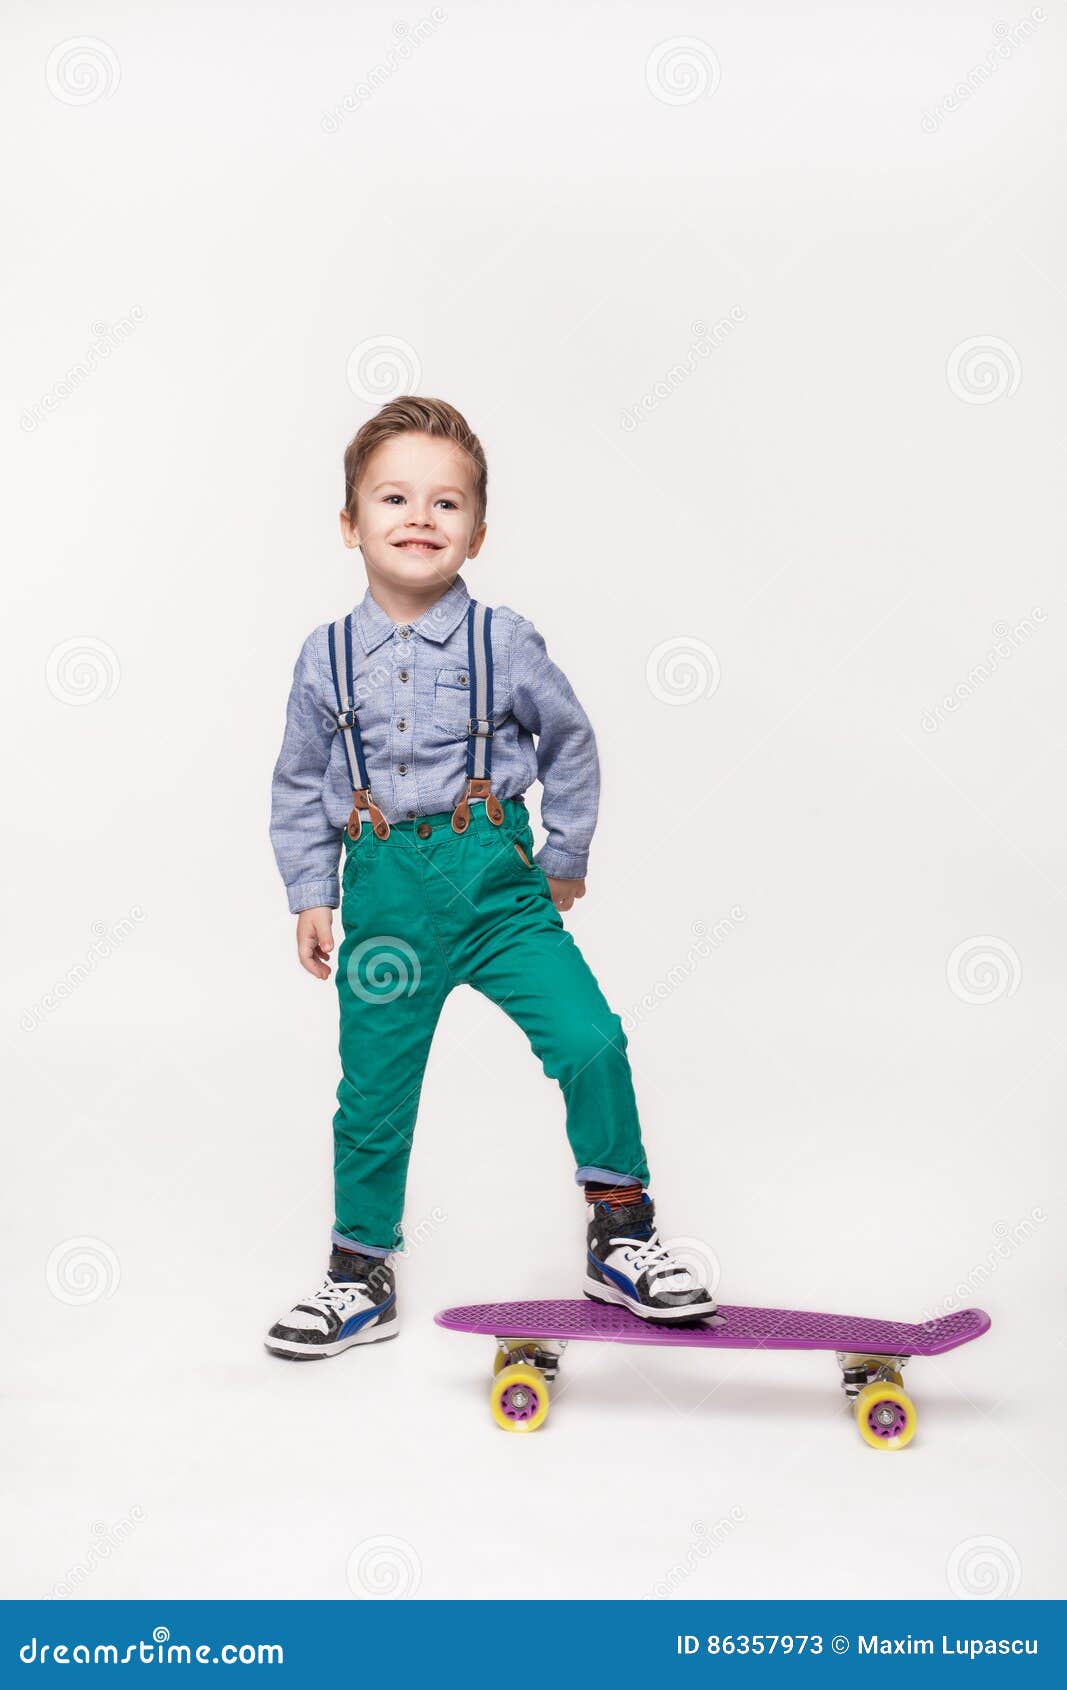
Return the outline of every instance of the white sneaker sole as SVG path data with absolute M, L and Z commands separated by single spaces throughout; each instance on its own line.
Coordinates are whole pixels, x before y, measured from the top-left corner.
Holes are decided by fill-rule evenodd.
M 354 1346 L 390 1340 L 399 1334 L 399 1322 L 395 1319 L 384 1326 L 372 1325 L 355 1332 L 347 1338 L 327 1345 L 308 1346 L 292 1340 L 265 1338 L 265 1347 L 270 1353 L 290 1359 L 309 1360 L 323 1359 L 337 1355 Z
M 585 1293 L 591 1300 L 621 1306 L 643 1319 L 658 1323 L 686 1324 L 714 1316 L 717 1312 L 717 1304 L 711 1298 L 683 1309 L 657 1310 L 644 1305 L 614 1286 L 595 1280 L 590 1274 L 585 1280 Z

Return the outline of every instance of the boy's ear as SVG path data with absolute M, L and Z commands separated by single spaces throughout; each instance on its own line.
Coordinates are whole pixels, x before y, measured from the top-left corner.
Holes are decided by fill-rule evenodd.
M 342 509 L 339 516 L 341 536 L 344 544 L 350 549 L 357 549 L 360 544 L 357 524 L 352 519 L 346 509 Z
M 484 521 L 473 533 L 468 547 L 467 558 L 475 558 L 478 554 L 484 541 L 487 530 L 487 526 Z

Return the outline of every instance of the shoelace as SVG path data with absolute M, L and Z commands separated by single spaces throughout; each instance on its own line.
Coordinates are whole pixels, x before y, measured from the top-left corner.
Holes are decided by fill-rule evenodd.
M 688 1269 L 673 1260 L 669 1248 L 662 1243 L 657 1232 L 654 1228 L 648 1238 L 644 1240 L 626 1236 L 614 1236 L 609 1239 L 610 1246 L 625 1245 L 633 1250 L 631 1262 L 639 1274 L 647 1269 L 651 1278 L 659 1278 L 669 1274 L 688 1274 Z
M 353 1283 L 339 1284 L 327 1278 L 318 1292 L 302 1301 L 300 1306 L 315 1308 L 325 1312 L 343 1313 L 349 1299 L 349 1294 L 353 1288 Z M 365 1285 L 356 1283 L 355 1288 L 361 1291 L 367 1290 Z

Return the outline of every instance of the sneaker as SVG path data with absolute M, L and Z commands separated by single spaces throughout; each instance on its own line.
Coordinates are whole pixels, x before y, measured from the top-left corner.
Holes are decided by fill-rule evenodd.
M 655 1224 L 654 1202 L 645 1192 L 638 1201 L 618 1209 L 602 1202 L 594 1204 L 588 1228 L 588 1261 L 585 1294 L 593 1301 L 621 1305 L 643 1319 L 659 1322 L 693 1322 L 716 1314 L 717 1306 L 707 1287 L 696 1280 L 689 1269 L 672 1257 L 669 1248 L 660 1241 Z
M 378 1342 L 398 1335 L 398 1326 L 394 1272 L 385 1260 L 333 1249 L 328 1273 L 320 1290 L 293 1307 L 279 1322 L 272 1326 L 264 1342 L 271 1353 L 288 1358 L 317 1359 L 335 1355 L 354 1345 Z

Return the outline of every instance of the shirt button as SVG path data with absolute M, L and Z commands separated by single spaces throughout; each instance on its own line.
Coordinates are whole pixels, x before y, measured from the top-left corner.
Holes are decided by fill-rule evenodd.
M 405 776 L 408 772 L 408 765 L 403 763 L 398 766 L 398 772 L 401 776 Z
M 464 685 L 468 684 L 468 677 L 466 673 L 461 673 L 458 678 L 459 684 Z
M 402 670 L 398 672 L 398 679 L 402 682 L 407 682 L 409 678 L 409 672 L 406 670 Z
M 418 836 L 423 839 L 429 838 L 433 830 L 428 823 L 422 822 L 417 829 Z
M 401 638 L 409 638 L 411 633 L 411 628 L 407 625 L 402 625 L 397 630 Z
M 414 819 L 416 814 L 414 811 L 408 810 L 406 814 L 407 819 Z
M 405 718 L 401 717 L 397 721 L 396 725 L 399 730 L 404 731 L 408 728 L 408 724 Z

